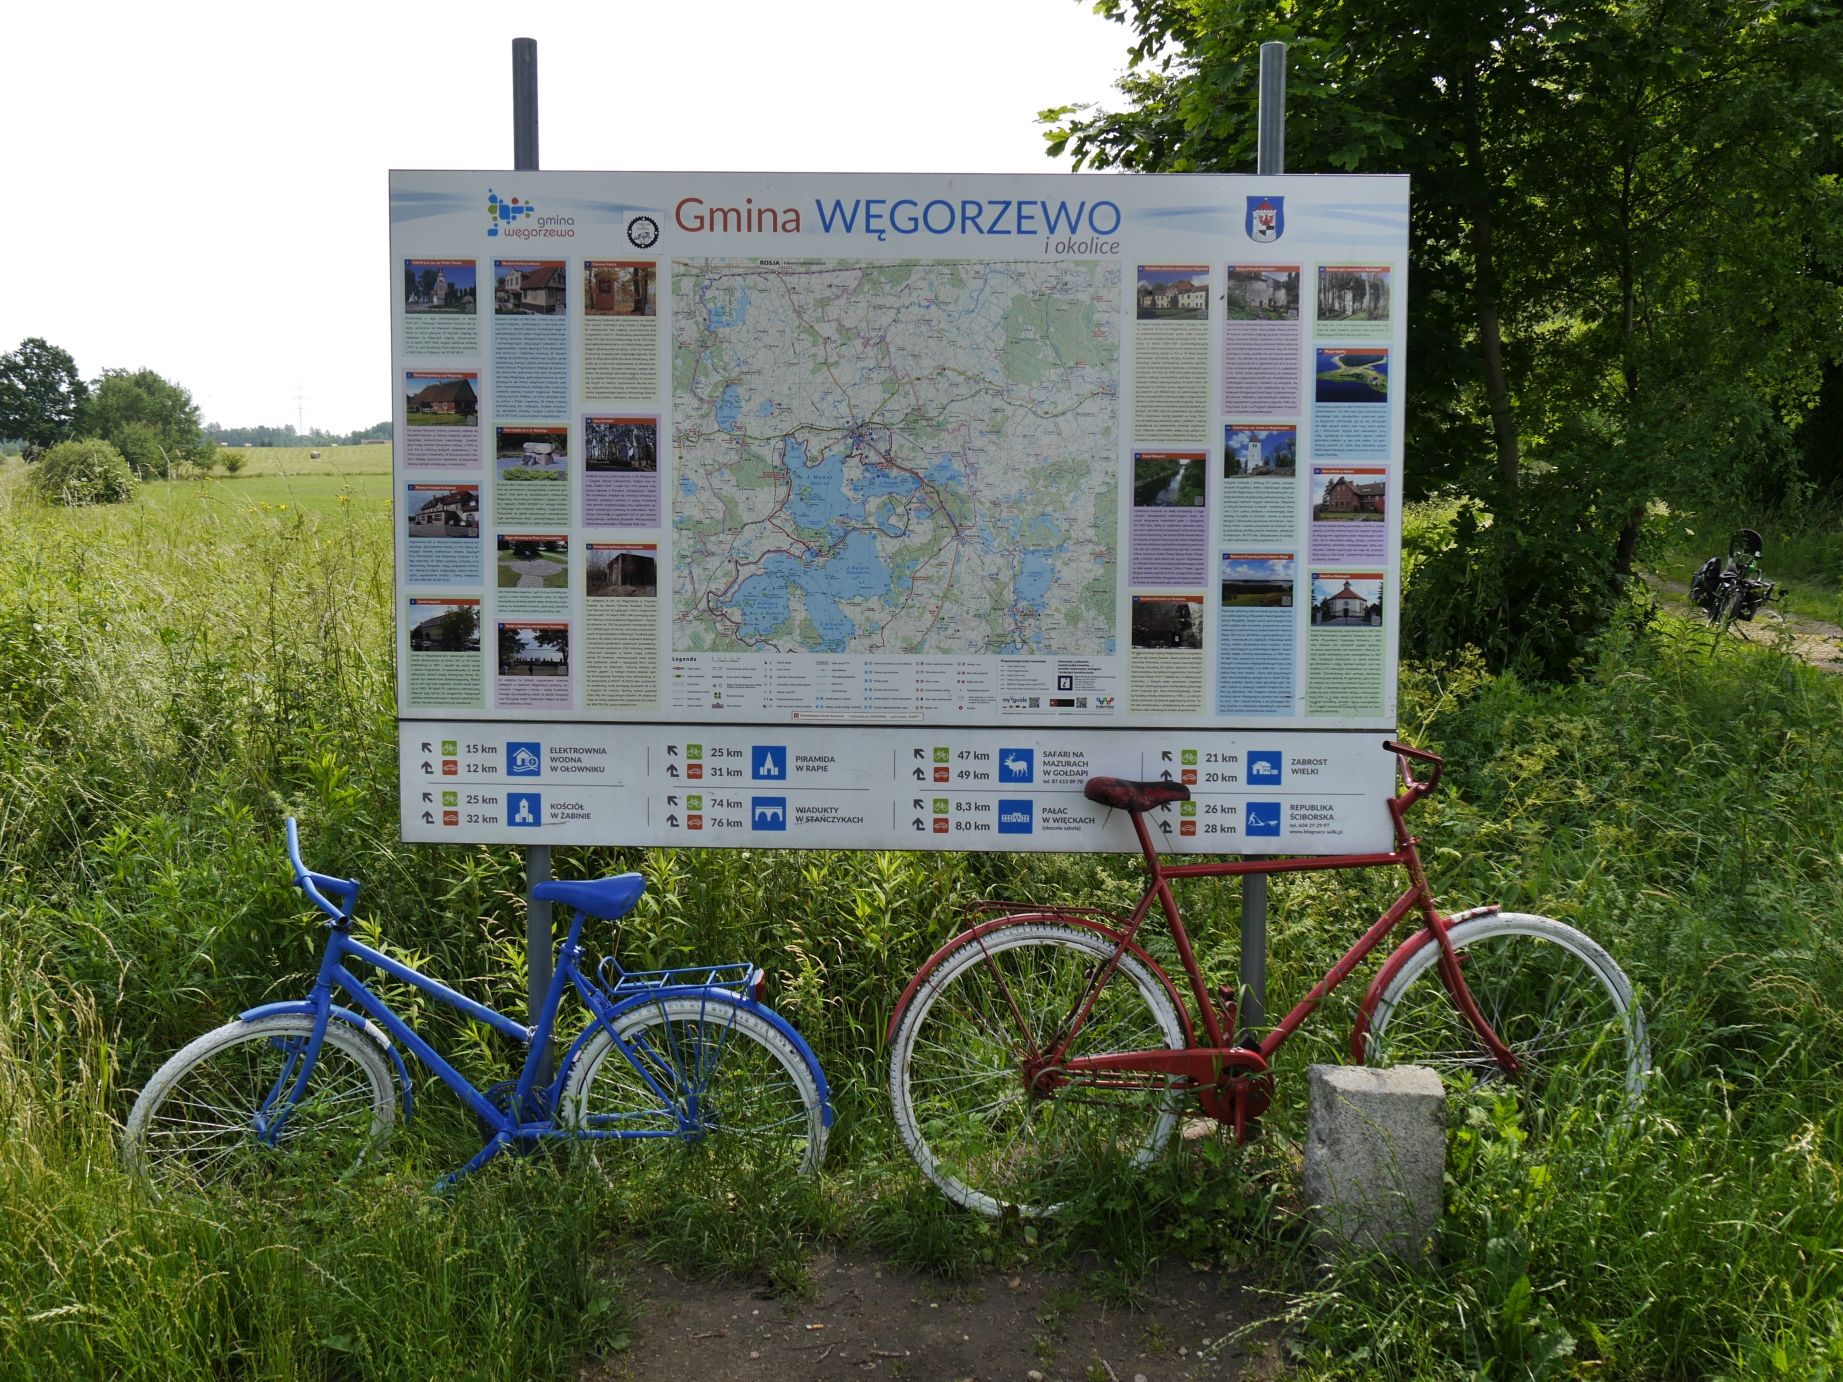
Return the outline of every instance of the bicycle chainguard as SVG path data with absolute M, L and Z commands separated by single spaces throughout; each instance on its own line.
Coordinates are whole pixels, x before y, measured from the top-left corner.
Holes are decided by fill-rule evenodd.
M 1245 1143 L 1258 1130 L 1258 1120 L 1271 1104 L 1274 1088 L 1272 1073 L 1264 1057 L 1257 1051 L 1245 1048 L 1233 1048 L 1212 1053 L 1222 1064 L 1215 1083 L 1198 1091 L 1200 1105 L 1209 1116 L 1229 1126 L 1237 1144 Z
M 540 1123 L 550 1121 L 552 1116 L 546 1089 L 534 1088 L 528 1097 L 526 1107 L 519 1111 L 518 1121 L 524 1123 Z M 497 1109 L 504 1113 L 512 1111 L 512 1102 L 516 1095 L 518 1081 L 506 1080 L 495 1084 L 482 1091 L 483 1096 Z M 506 1150 L 515 1155 L 529 1155 L 537 1148 L 537 1141 L 526 1137 L 513 1140 Z M 500 1131 L 476 1112 L 475 1117 L 476 1125 L 484 1139 L 491 1141 Z

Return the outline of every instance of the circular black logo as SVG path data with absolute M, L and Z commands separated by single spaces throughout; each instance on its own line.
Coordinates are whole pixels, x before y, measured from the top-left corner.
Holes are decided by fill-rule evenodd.
M 659 235 L 658 223 L 650 215 L 640 215 L 631 219 L 627 227 L 627 236 L 631 244 L 640 249 L 648 249 L 656 243 Z

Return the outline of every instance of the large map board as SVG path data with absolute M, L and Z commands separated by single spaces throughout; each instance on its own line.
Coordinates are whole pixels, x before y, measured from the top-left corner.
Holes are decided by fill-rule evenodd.
M 1143 177 L 393 172 L 391 178 L 398 681 L 404 838 L 416 841 L 1071 849 L 1131 847 L 1130 829 L 1080 796 L 1089 773 L 1188 780 L 1197 800 L 1159 815 L 1174 850 L 1324 853 L 1386 846 L 1393 761 L 1379 746 L 1395 722 L 1408 182 L 1396 177 Z

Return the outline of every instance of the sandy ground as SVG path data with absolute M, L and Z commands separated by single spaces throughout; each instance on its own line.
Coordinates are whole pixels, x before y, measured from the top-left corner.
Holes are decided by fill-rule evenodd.
M 661 1378 L 759 1382 L 807 1379 L 1009 1380 L 1019 1382 L 1098 1379 L 1102 1382 L 1275 1378 L 1280 1374 L 1272 1327 L 1257 1327 L 1244 1337 L 1236 1332 L 1276 1308 L 1275 1297 L 1253 1293 L 1247 1274 L 1206 1273 L 1174 1261 L 1157 1267 L 1134 1308 L 1103 1302 L 1077 1278 L 1027 1267 L 952 1284 L 904 1271 L 868 1255 L 840 1252 L 815 1256 L 806 1299 L 776 1298 L 764 1282 L 691 1282 L 658 1265 L 637 1261 L 622 1269 L 640 1313 L 627 1349 L 581 1371 L 584 1382 Z

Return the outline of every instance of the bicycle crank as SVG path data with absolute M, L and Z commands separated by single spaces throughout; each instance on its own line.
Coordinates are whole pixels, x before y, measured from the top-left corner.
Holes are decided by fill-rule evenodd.
M 1271 1103 L 1274 1086 L 1272 1074 L 1265 1059 L 1258 1051 L 1244 1048 L 1224 1048 L 1209 1053 L 1219 1068 L 1213 1083 L 1199 1090 L 1199 1100 L 1204 1111 L 1211 1117 L 1230 1126 L 1237 1144 L 1243 1142 L 1253 1133 L 1255 1122 Z

